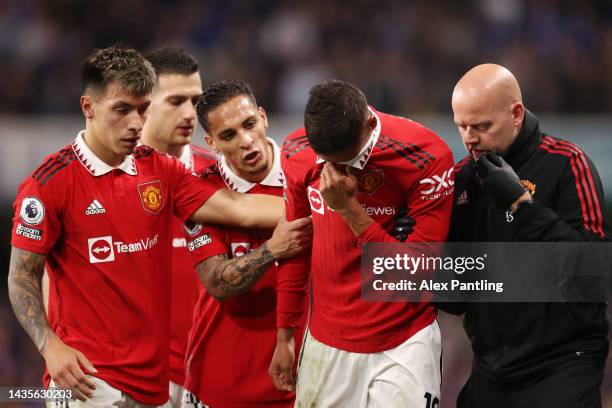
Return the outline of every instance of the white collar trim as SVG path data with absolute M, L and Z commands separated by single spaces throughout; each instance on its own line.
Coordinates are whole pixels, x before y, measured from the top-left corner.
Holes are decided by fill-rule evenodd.
M 370 113 L 375 117 L 377 122 L 376 126 L 371 133 L 367 143 L 366 143 L 357 156 L 352 159 L 339 163 L 345 165 L 359 169 L 363 169 L 367 163 L 376 144 L 380 135 L 381 127 L 381 122 L 378 116 L 374 110 L 368 107 Z M 317 155 L 316 162 L 318 164 L 326 162 L 321 158 Z
M 242 193 L 245 193 L 251 190 L 255 185 L 259 184 L 267 186 L 282 187 L 284 183 L 284 177 L 281 166 L 280 153 L 279 147 L 273 139 L 268 138 L 268 142 L 272 145 L 274 157 L 273 165 L 268 174 L 260 183 L 252 183 L 236 175 L 223 155 L 220 155 L 218 162 L 218 167 L 222 177 L 229 189 Z
M 94 176 L 101 176 L 110 172 L 115 168 L 110 166 L 104 162 L 92 151 L 83 138 L 85 131 L 81 130 L 72 144 L 72 149 L 82 165 Z M 121 170 L 127 174 L 134 176 L 137 175 L 136 163 L 132 155 L 128 155 L 120 165 L 116 168 Z
M 182 152 L 178 159 L 182 163 L 188 168 L 186 169 L 193 170 L 194 168 L 194 163 L 192 151 L 189 144 L 188 144 L 183 147 Z

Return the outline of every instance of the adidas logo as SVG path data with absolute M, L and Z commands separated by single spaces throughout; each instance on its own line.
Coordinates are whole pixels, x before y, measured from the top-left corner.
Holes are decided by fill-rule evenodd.
M 94 199 L 90 205 L 87 208 L 85 212 L 86 215 L 90 215 L 103 214 L 107 211 L 105 209 L 97 199 Z

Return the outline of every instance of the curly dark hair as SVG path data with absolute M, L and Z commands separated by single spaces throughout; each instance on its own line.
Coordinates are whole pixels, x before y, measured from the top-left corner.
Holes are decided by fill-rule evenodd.
M 150 62 L 145 59 L 138 51 L 115 45 L 110 47 L 96 50 L 85 60 L 82 70 L 82 84 L 84 93 L 90 92 L 94 92 L 98 93 L 104 91 L 109 84 L 114 82 L 134 96 L 140 97 L 145 95 L 151 93 L 156 79 L 154 70 Z
M 342 152 L 358 143 L 366 120 L 366 115 L 368 108 L 366 97 L 360 89 L 346 82 L 338 80 L 333 80 L 328 82 L 314 86 L 310 91 L 304 117 L 304 124 L 310 145 L 317 154 L 334 154 Z

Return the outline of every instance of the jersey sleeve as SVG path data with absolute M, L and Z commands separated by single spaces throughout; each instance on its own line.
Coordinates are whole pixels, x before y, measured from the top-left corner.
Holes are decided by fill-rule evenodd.
M 216 183 L 205 177 L 201 177 L 187 169 L 180 161 L 168 156 L 160 156 L 168 168 L 169 174 L 169 185 L 173 190 L 174 214 L 182 220 L 185 221 L 215 193 L 222 187 L 219 183 Z
M 447 238 L 452 210 L 454 182 L 453 161 L 452 153 L 445 145 L 434 161 L 421 172 L 418 179 L 409 186 L 406 205 L 409 214 L 416 222 L 413 232 L 408 237 L 407 242 L 444 242 Z M 395 238 L 387 233 L 378 223 L 374 222 L 357 238 L 360 245 L 370 242 L 400 242 Z
M 517 235 L 517 241 L 560 242 L 576 242 L 609 241 L 610 237 L 604 214 L 605 207 L 602 185 L 597 170 L 589 157 L 575 146 L 573 152 L 569 155 L 566 168 L 562 175 L 559 186 L 551 206 L 546 206 L 538 200 L 536 193 L 532 204 L 522 204 L 516 214 L 518 222 Z
M 294 257 L 279 262 L 279 267 L 277 283 L 277 327 L 282 328 L 299 328 L 306 305 L 306 297 L 310 266 L 310 251 L 305 251 Z M 308 202 L 303 170 L 300 163 L 294 163 L 290 161 L 282 153 L 281 162 L 285 178 L 285 182 L 283 195 L 285 203 L 286 219 L 290 221 L 311 215 L 309 202 Z
M 191 254 L 194 265 L 198 264 L 213 256 L 229 253 L 229 249 L 225 239 L 225 232 L 221 226 L 203 224 L 190 222 L 185 222 L 185 235 L 188 249 Z
M 14 247 L 40 254 L 48 254 L 61 235 L 61 213 L 63 206 L 61 201 L 65 196 L 64 192 L 60 191 L 60 186 L 56 183 L 43 185 L 30 176 L 19 188 L 17 196 L 13 206 L 14 212 L 11 244 Z

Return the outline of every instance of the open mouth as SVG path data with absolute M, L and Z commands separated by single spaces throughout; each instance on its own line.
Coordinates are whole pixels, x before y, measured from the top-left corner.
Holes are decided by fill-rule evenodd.
M 254 152 L 247 153 L 243 158 L 244 161 L 248 164 L 255 164 L 259 159 L 260 154 L 259 151 L 252 151 Z

